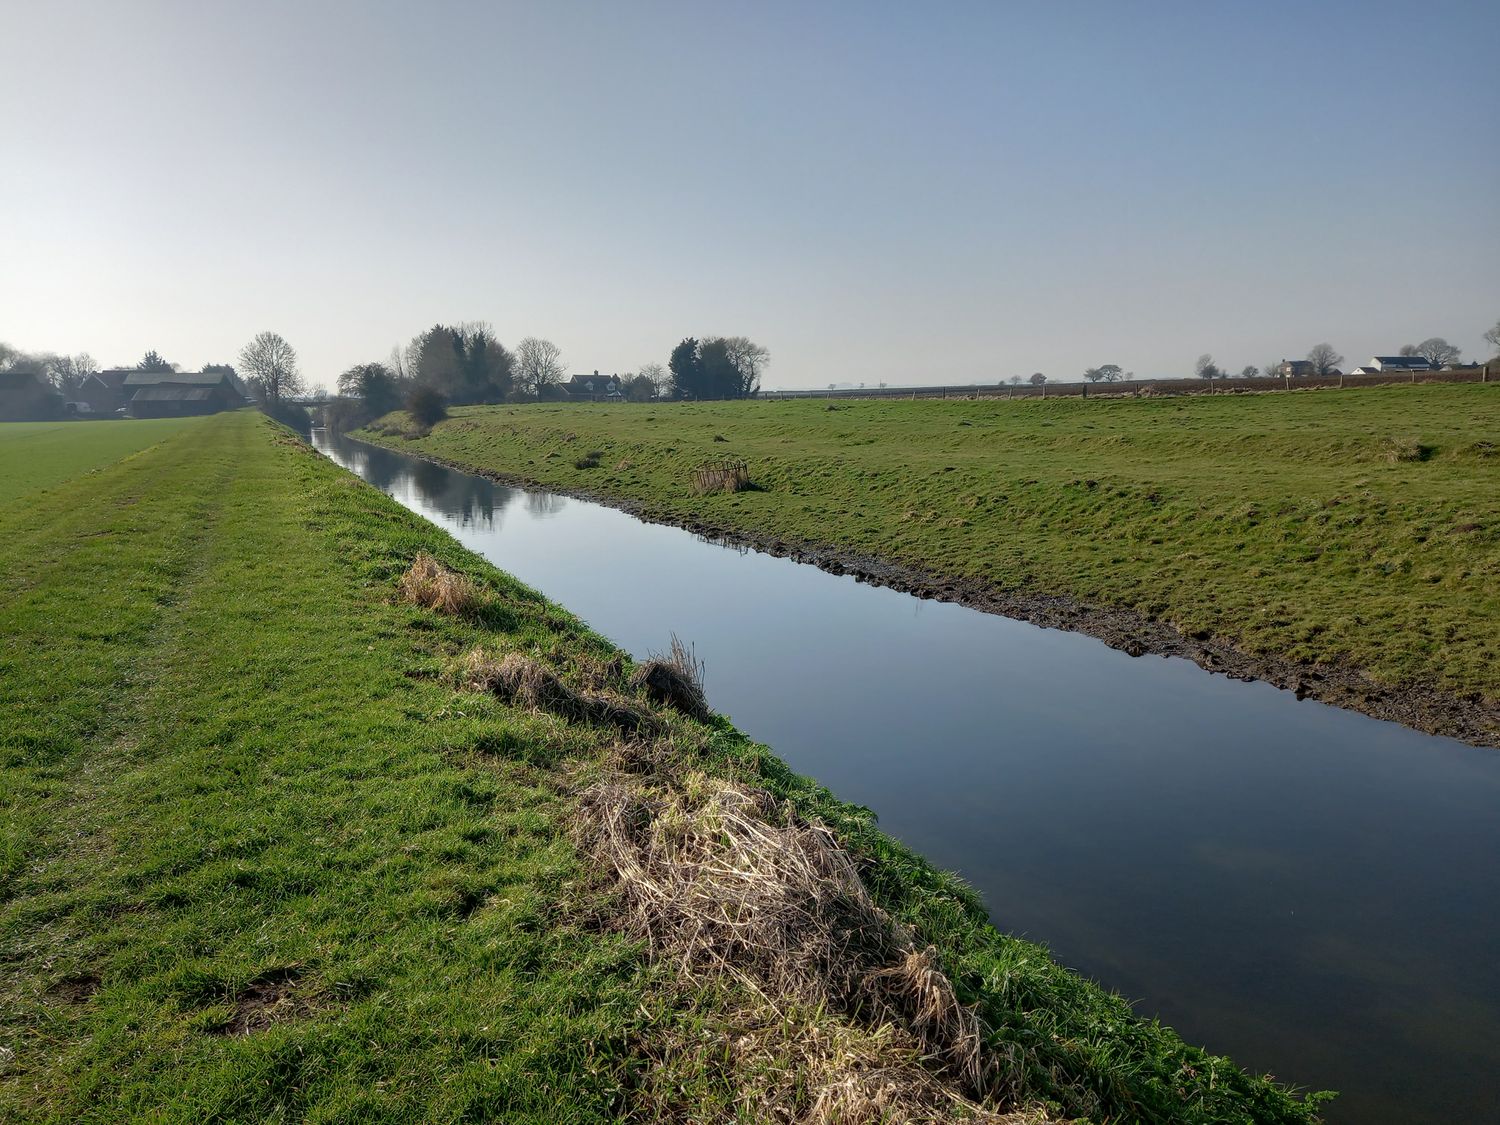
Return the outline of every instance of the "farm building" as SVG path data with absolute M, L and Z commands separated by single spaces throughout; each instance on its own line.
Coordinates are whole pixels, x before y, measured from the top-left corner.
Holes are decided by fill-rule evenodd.
M 1427 358 L 1420 356 L 1409 356 L 1381 357 L 1377 356 L 1372 358 L 1365 367 L 1372 368 L 1377 372 L 1404 372 L 1413 371 L 1418 372 L 1429 371 L 1433 369 L 1432 365 Z
M 172 417 L 213 413 L 242 406 L 245 400 L 226 372 L 163 372 L 131 371 L 123 379 L 123 392 L 127 397 L 126 410 L 133 417 Z
M 0 371 L 0 421 L 31 421 L 52 419 L 61 415 L 63 406 L 62 397 L 43 375 L 26 371 Z

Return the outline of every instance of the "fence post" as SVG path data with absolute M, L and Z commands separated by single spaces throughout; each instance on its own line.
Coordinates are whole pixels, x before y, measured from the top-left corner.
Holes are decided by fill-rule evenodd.
M 1338 388 L 1343 390 L 1344 386 L 1344 374 L 1340 371 Z

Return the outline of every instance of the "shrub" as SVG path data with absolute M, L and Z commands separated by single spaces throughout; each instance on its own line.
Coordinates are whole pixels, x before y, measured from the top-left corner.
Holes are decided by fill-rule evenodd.
M 444 395 L 432 388 L 419 388 L 410 395 L 407 401 L 407 410 L 410 415 L 419 425 L 429 428 L 447 417 L 446 405 L 447 401 Z

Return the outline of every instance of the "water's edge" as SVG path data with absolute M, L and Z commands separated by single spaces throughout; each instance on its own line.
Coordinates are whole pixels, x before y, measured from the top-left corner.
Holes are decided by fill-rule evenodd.
M 1500 747 L 1500 701 L 1487 704 L 1482 698 L 1458 696 L 1431 685 L 1409 683 L 1396 686 L 1377 684 L 1353 666 L 1304 664 L 1283 657 L 1247 653 L 1220 637 L 1184 634 L 1172 625 L 1127 608 L 1095 605 L 1063 595 L 1001 589 L 975 579 L 947 577 L 919 568 L 828 544 L 794 540 L 661 512 L 639 502 L 594 489 L 567 487 L 437 456 L 407 443 L 397 445 L 346 433 L 344 438 L 480 477 L 504 486 L 554 493 L 606 506 L 648 523 L 676 527 L 726 545 L 747 548 L 925 599 L 943 601 L 1041 626 L 1084 634 L 1132 656 L 1151 655 L 1186 658 L 1209 672 L 1244 681 L 1262 681 L 1302 697 L 1485 748 Z

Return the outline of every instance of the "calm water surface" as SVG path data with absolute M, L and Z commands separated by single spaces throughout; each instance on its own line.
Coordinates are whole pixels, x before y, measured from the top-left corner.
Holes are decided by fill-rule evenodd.
M 1500 755 L 1205 672 L 1185 660 L 1127 656 L 1095 640 L 878 588 L 786 560 L 727 548 L 587 502 L 504 487 L 397 453 L 349 442 L 315 430 L 317 447 L 637 655 L 664 648 L 674 630 L 706 661 L 710 702 L 799 771 L 877 812 L 885 829 L 978 887 L 999 927 L 1047 944 L 1059 959 L 1123 994 L 1194 1042 L 1300 1086 L 1344 1091 L 1327 1115 L 1332 1122 L 1500 1122 Z

